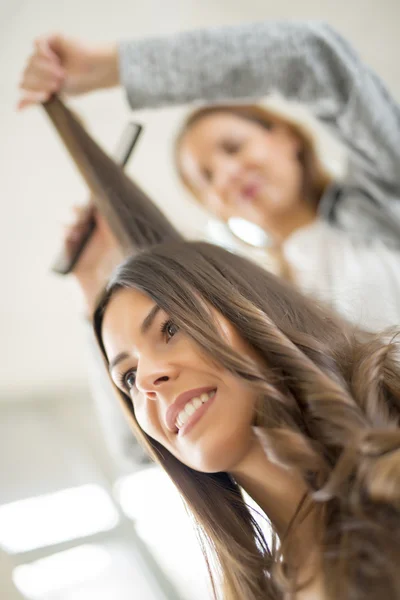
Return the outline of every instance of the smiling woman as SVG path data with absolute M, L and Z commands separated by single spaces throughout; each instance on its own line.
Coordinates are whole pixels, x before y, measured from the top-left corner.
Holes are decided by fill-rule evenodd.
M 110 362 L 110 370 L 113 380 L 122 392 L 130 396 L 135 408 L 135 415 L 140 427 L 177 457 L 193 468 L 205 472 L 227 471 L 237 463 L 243 451 L 243 445 L 248 446 L 250 429 L 254 408 L 254 391 L 227 371 L 222 373 L 216 370 L 213 362 L 190 337 L 183 335 L 178 327 L 160 307 L 144 294 L 134 289 L 128 289 L 115 294 L 104 318 L 103 327 L 103 339 Z M 236 335 L 230 324 L 217 313 L 214 319 L 227 342 L 237 351 L 251 355 L 251 347 Z M 207 430 L 203 433 L 201 446 L 196 440 L 208 422 Z M 224 436 L 219 432 L 220 425 L 225 419 Z M 227 467 L 227 456 L 232 464 Z
M 222 574 L 224 600 L 251 600 L 287 598 L 374 599 L 379 596 L 394 600 L 400 592 L 400 576 L 397 569 L 400 559 L 400 429 L 400 377 L 395 336 L 388 340 L 365 335 L 306 298 L 279 279 L 241 257 L 205 243 L 181 242 L 160 245 L 125 262 L 115 273 L 96 310 L 94 323 L 97 338 L 135 433 L 176 484 L 200 530 L 215 580 Z M 242 496 L 241 487 L 249 493 L 270 520 L 280 545 L 270 548 Z

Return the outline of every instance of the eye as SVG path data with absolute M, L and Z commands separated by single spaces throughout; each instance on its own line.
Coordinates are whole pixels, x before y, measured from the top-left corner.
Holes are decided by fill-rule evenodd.
M 179 328 L 171 319 L 167 319 L 162 325 L 161 328 L 161 332 L 166 335 L 168 341 L 178 332 Z
M 236 141 L 228 140 L 227 140 L 223 142 L 221 146 L 224 151 L 228 154 L 234 154 L 238 152 L 241 148 L 241 143 Z
M 135 385 L 136 381 L 136 369 L 131 369 L 121 376 L 121 383 L 122 385 L 125 389 L 130 391 Z

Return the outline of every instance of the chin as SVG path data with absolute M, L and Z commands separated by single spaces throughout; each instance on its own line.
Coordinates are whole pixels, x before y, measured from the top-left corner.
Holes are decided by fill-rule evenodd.
M 239 435 L 235 435 L 228 438 L 220 437 L 212 443 L 200 444 L 195 448 L 191 454 L 189 466 L 200 472 L 207 473 L 230 472 L 234 470 L 237 465 L 241 463 L 247 454 L 251 446 L 250 437 L 246 432 L 245 438 Z

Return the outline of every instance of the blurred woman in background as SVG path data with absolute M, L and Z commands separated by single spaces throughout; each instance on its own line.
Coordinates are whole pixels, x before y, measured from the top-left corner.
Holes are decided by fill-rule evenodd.
M 292 104 L 276 98 L 260 105 L 216 105 L 198 109 L 189 116 L 177 139 L 175 156 L 178 171 L 183 182 L 201 204 L 221 220 L 228 224 L 238 217 L 257 225 L 267 234 L 269 240 L 267 251 L 277 272 L 294 283 L 301 289 L 324 300 L 341 313 L 366 329 L 377 330 L 400 322 L 400 253 L 395 237 L 388 243 L 378 237 L 362 238 L 362 226 L 357 234 L 342 230 L 324 217 L 323 206 L 326 201 L 331 202 L 333 190 L 339 195 L 339 188 L 347 178 L 342 149 L 320 129 L 311 117 Z M 321 153 L 321 140 L 325 140 L 325 152 Z M 337 157 L 334 165 L 328 160 Z
M 178 137 L 175 154 L 178 170 L 184 183 L 203 206 L 228 225 L 235 216 L 259 226 L 267 234 L 269 249 L 282 275 L 291 279 L 303 290 L 327 300 L 338 310 L 364 327 L 375 330 L 400 321 L 400 182 L 399 177 L 400 109 L 378 77 L 363 63 L 345 40 L 328 26 L 320 23 L 284 22 L 265 22 L 256 24 L 188 32 L 168 37 L 144 39 L 94 47 L 57 35 L 39 39 L 23 75 L 20 107 L 45 100 L 54 92 L 78 94 L 123 83 L 132 109 L 199 101 L 225 103 L 202 108 L 190 116 Z M 262 97 L 276 91 L 287 100 L 299 102 L 337 138 L 345 152 L 347 167 L 342 173 L 327 167 L 309 123 L 294 116 L 276 104 L 267 108 L 249 104 L 249 99 Z M 225 105 L 227 99 L 236 101 L 234 105 Z

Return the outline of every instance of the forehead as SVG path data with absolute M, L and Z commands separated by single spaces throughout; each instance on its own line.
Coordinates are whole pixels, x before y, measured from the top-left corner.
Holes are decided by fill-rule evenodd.
M 132 289 L 120 289 L 111 299 L 105 311 L 102 326 L 102 338 L 108 359 L 116 354 L 131 347 L 140 336 L 140 328 L 143 321 L 155 304 L 154 301 L 142 292 Z
M 207 150 L 211 144 L 219 140 L 222 136 L 237 135 L 243 132 L 256 131 L 261 127 L 256 123 L 245 118 L 228 112 L 219 112 L 202 117 L 190 126 L 183 136 L 180 146 L 181 151 L 196 151 Z

